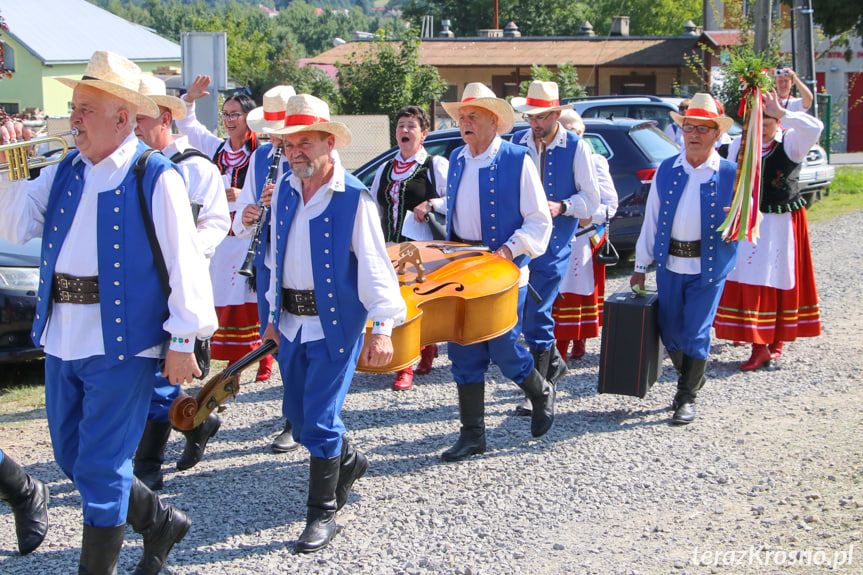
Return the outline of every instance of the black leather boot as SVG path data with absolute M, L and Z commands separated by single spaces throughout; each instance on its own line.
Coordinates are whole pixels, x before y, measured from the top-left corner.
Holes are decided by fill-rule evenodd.
M 678 383 L 678 390 L 672 406 L 674 410 L 672 424 L 684 425 L 692 422 L 696 417 L 695 400 L 697 393 L 703 386 L 706 381 L 705 373 L 707 360 L 694 358 L 684 355 L 681 364 L 681 373 Z
M 354 447 L 349 441 L 347 436 L 342 436 L 342 447 L 340 459 L 340 463 L 339 476 L 336 493 L 337 503 L 337 510 L 341 510 L 346 503 L 351 492 L 352 486 L 354 482 L 365 474 L 368 468 L 369 464 L 365 455 Z
M 309 494 L 308 492 L 306 526 L 296 544 L 296 552 L 301 553 L 309 553 L 325 548 L 335 535 L 337 526 L 335 520 L 337 508 L 336 492 L 339 476 L 341 457 L 337 456 L 329 459 L 310 457 Z
M 525 391 L 532 404 L 532 413 L 531 432 L 533 437 L 542 437 L 551 427 L 554 420 L 554 410 L 555 388 L 535 369 L 528 374 L 523 382 L 517 384 Z
M 181 431 L 186 439 L 186 443 L 183 453 L 177 463 L 176 468 L 181 471 L 189 469 L 195 466 L 202 459 L 208 441 L 214 436 L 219 429 L 221 424 L 221 418 L 215 413 L 211 413 L 199 426 L 189 431 Z
M 462 424 L 459 437 L 455 444 L 441 456 L 444 461 L 452 462 L 462 460 L 472 455 L 484 453 L 486 449 L 484 414 L 485 409 L 484 400 L 484 393 L 485 387 L 484 382 L 457 386 L 460 418 Z
M 112 527 L 95 527 L 84 525 L 81 551 L 78 571 L 78 575 L 115 575 L 120 552 L 123 544 L 126 527 L 126 523 Z
M 560 379 L 566 374 L 567 370 L 566 360 L 562 357 L 557 349 L 556 345 L 553 344 L 551 348 L 546 352 L 549 354 L 548 367 L 545 373 L 546 375 L 546 379 L 550 382 L 552 386 L 556 387 Z
M 292 424 L 286 420 L 284 429 L 274 440 L 271 445 L 271 451 L 274 453 L 283 453 L 295 450 L 300 447 L 300 444 L 295 441 L 292 434 Z
M 164 453 L 171 430 L 171 425 L 169 421 L 147 421 L 139 446 L 134 457 L 134 463 L 133 472 L 146 486 L 155 492 L 164 488 L 162 466 L 164 460 Z
M 548 350 L 529 350 L 534 359 L 534 369 L 541 374 L 545 374 L 545 377 L 554 387 L 567 371 L 565 360 L 560 355 L 555 346 Z M 533 407 L 528 395 L 526 394 L 516 408 L 516 414 L 520 416 L 531 416 Z
M 172 547 L 184 538 L 192 523 L 182 512 L 164 504 L 156 494 L 135 477 L 131 488 L 127 518 L 134 531 L 142 535 L 144 544 L 143 555 L 135 570 L 133 575 L 157 575 L 161 570 Z
M 35 550 L 42 542 L 46 535 L 48 527 L 47 509 L 49 498 L 47 485 L 27 474 L 8 454 L 4 453 L 0 462 L 0 499 L 9 505 L 13 513 L 19 552 L 25 555 Z
M 669 358 L 671 359 L 673 366 L 677 372 L 678 376 L 680 376 L 682 368 L 684 353 L 683 351 L 676 351 L 674 352 L 668 352 Z

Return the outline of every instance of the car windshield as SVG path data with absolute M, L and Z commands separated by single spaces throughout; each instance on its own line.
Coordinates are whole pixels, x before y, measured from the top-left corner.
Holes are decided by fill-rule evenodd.
M 645 155 L 649 158 L 651 162 L 660 162 L 671 156 L 675 155 L 680 152 L 678 146 L 657 129 L 652 125 L 642 125 L 634 127 L 629 133 L 632 139 Z

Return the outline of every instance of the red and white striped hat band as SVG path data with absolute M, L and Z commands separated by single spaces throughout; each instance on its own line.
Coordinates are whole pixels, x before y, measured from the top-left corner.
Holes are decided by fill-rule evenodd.
M 671 117 L 678 125 L 682 127 L 684 119 L 689 119 L 713 121 L 717 124 L 720 133 L 726 132 L 733 124 L 733 120 L 725 115 L 720 114 L 718 104 L 711 94 L 704 93 L 697 93 L 691 99 L 689 106 L 684 115 L 678 113 L 673 111 L 669 113 Z
M 560 105 L 558 85 L 554 82 L 537 80 L 532 82 L 529 87 L 527 97 L 516 97 L 512 99 L 512 104 L 516 111 L 530 115 L 535 115 L 572 108 L 571 104 Z
M 318 131 L 327 133 L 335 136 L 335 148 L 343 147 L 350 144 L 352 137 L 349 129 L 344 123 L 331 121 L 328 103 L 308 94 L 301 94 L 290 97 L 287 103 L 284 126 L 271 132 L 278 135 L 285 135 L 308 131 Z
M 271 133 L 275 130 L 283 127 L 286 114 L 287 103 L 290 97 L 296 94 L 293 87 L 280 85 L 267 90 L 263 96 L 262 102 L 262 106 L 254 109 L 248 113 L 246 120 L 247 124 L 252 131 L 261 134 L 267 134 Z
M 459 111 L 464 107 L 475 107 L 483 109 L 493 114 L 497 119 L 497 134 L 504 134 L 512 128 L 514 121 L 514 113 L 511 105 L 505 100 L 498 98 L 490 88 L 479 82 L 474 82 L 466 85 L 461 100 L 457 102 L 443 102 L 442 105 L 449 116 L 454 120 L 459 121 Z

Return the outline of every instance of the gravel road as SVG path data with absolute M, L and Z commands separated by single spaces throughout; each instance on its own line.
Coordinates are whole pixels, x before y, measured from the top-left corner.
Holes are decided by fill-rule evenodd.
M 699 398 L 697 422 L 685 427 L 669 426 L 669 408 L 676 384 L 668 358 L 662 376 L 645 399 L 596 394 L 599 341 L 589 340 L 586 357 L 574 363 L 560 384 L 555 425 L 544 438 L 531 439 L 528 419 L 512 415 L 521 392 L 493 368 L 486 388 L 488 453 L 460 463 L 444 464 L 438 456 L 454 442 L 458 432 L 456 392 L 445 353 L 441 353 L 430 376 L 418 376 L 411 391 L 391 392 L 391 376 L 357 374 L 343 412 L 350 434 L 372 463 L 337 520 L 343 528 L 328 549 L 308 556 L 294 554 L 292 545 L 304 526 L 308 462 L 305 450 L 274 456 L 267 445 L 280 430 L 280 379 L 248 385 L 223 414 L 223 424 L 200 465 L 186 472 L 168 469 L 164 497 L 193 518 L 192 531 L 174 550 L 163 573 L 186 574 L 555 574 L 854 573 L 863 572 L 863 486 L 861 368 L 863 364 L 859 274 L 863 266 L 863 211 L 811 228 L 824 335 L 786 345 L 785 356 L 770 368 L 747 374 L 738 370 L 750 349 L 714 340 L 706 385 Z M 16 555 L 11 513 L 0 505 L 0 573 L 7 575 L 75 573 L 81 540 L 80 496 L 52 461 L 44 409 L 0 418 L 1 445 L 31 473 L 50 483 L 50 531 L 42 547 L 27 558 Z M 131 572 L 140 555 L 141 539 L 129 530 L 119 572 Z M 627 284 L 629 269 L 612 272 L 607 293 L 623 289 Z M 167 460 L 176 461 L 182 448 L 181 436 L 172 435 Z

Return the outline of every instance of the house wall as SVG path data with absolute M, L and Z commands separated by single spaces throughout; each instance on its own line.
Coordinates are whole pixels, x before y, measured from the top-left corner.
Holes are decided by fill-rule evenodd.
M 37 107 L 43 109 L 42 97 L 41 62 L 19 43 L 8 35 L 3 34 L 3 40 L 14 50 L 14 72 L 11 78 L 3 78 L 0 82 L 0 104 L 7 103 L 13 103 L 18 105 L 19 112 L 27 108 Z

